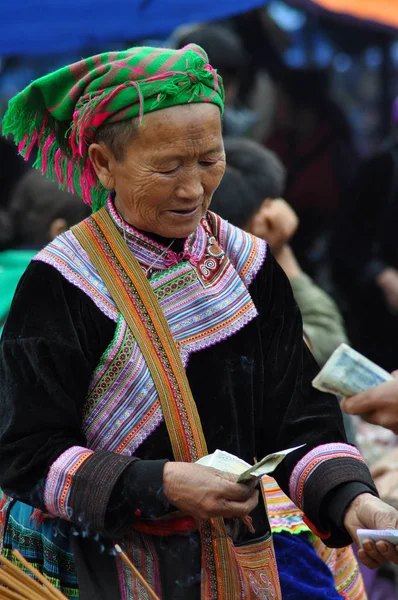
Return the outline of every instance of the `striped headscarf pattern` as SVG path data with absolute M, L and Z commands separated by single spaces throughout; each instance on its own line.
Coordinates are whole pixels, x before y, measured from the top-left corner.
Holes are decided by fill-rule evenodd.
M 54 181 L 58 181 L 62 189 L 77 193 L 96 211 L 105 204 L 108 193 L 99 183 L 88 155 L 88 149 L 100 125 L 138 118 L 142 125 L 145 113 L 169 107 L 190 103 L 207 102 L 216 104 L 223 113 L 224 91 L 221 78 L 209 63 L 207 55 L 202 48 L 191 43 L 180 50 L 146 47 L 137 47 L 124 51 L 103 53 L 62 68 L 34 81 L 11 100 L 2 123 L 3 135 L 12 134 L 22 156 L 27 160 L 33 150 L 37 149 L 37 157 L 34 165 Z

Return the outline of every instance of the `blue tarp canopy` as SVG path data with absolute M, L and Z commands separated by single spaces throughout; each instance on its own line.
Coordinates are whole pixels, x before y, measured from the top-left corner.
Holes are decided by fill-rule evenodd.
M 80 50 L 86 48 L 95 47 L 104 42 L 125 42 L 156 37 L 165 38 L 177 27 L 186 23 L 207 22 L 223 19 L 264 5 L 267 0 L 0 0 L 0 56 L 21 55 L 43 55 Z

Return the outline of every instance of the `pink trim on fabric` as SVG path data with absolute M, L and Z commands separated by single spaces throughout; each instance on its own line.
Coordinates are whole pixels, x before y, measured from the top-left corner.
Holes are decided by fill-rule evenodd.
M 344 458 L 349 457 L 364 462 L 363 458 L 357 448 L 344 443 L 330 443 L 315 447 L 298 461 L 291 474 L 289 482 L 289 488 L 290 496 L 293 501 L 298 507 L 302 508 L 302 500 L 305 483 L 314 472 L 318 466 L 328 460 L 338 458 Z
M 258 311 L 253 304 L 253 308 L 250 309 L 236 321 L 231 325 L 227 327 L 224 327 L 214 334 L 206 338 L 191 343 L 187 343 L 179 347 L 180 353 L 184 367 L 186 368 L 189 362 L 191 355 L 204 349 L 209 348 L 227 339 L 245 327 L 251 321 L 258 316 Z
M 46 479 L 44 494 L 44 499 L 46 510 L 50 515 L 57 516 L 67 520 L 71 519 L 70 508 L 68 505 L 68 500 L 73 483 L 73 479 L 79 468 L 93 453 L 93 450 L 78 446 L 74 446 L 63 452 L 51 466 Z
M 62 263 L 53 256 L 42 252 L 31 260 L 43 262 L 54 268 L 70 283 L 82 291 L 92 300 L 99 310 L 111 320 L 117 323 L 118 313 L 116 306 L 112 307 L 112 304 L 106 303 L 98 297 L 92 294 L 91 287 L 88 285 L 86 280 L 79 274 L 70 270 L 70 268 L 64 263 Z
M 267 255 L 267 243 L 263 240 L 248 233 L 232 225 L 215 213 L 208 211 L 207 216 L 207 221 L 217 240 L 220 246 L 225 252 L 247 288 L 249 287 L 257 275 L 263 265 Z M 249 266 L 247 263 L 252 250 L 254 250 L 254 256 Z

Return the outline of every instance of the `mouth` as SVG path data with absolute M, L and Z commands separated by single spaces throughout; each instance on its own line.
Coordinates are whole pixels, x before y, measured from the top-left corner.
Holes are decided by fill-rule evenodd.
M 187 209 L 180 209 L 170 210 L 169 212 L 173 215 L 181 218 L 186 217 L 191 217 L 197 213 L 200 209 L 200 205 L 198 206 L 193 208 Z

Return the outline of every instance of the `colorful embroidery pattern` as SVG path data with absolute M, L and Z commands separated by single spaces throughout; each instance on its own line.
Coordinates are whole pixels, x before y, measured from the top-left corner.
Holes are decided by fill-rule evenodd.
M 84 409 L 83 425 L 88 445 L 92 450 L 107 450 L 129 455 L 133 454 L 137 447 L 150 435 L 163 419 L 163 415 L 154 384 L 144 359 L 123 317 L 120 314 L 113 341 L 101 360 L 95 372 Z
M 342 443 L 332 443 L 318 446 L 309 452 L 297 463 L 290 476 L 289 487 L 290 496 L 298 507 L 302 508 L 302 502 L 305 483 L 317 467 L 326 460 L 347 457 L 354 458 L 362 462 L 364 462 L 359 452 L 355 447 Z
M 128 556 L 155 592 L 159 598 L 162 598 L 161 591 L 161 585 L 159 569 L 159 563 L 153 543 L 150 537 L 142 538 L 144 537 L 134 531 L 129 534 L 127 538 L 119 542 L 123 550 Z M 147 591 L 129 567 L 119 558 L 117 558 L 117 566 L 119 577 L 120 592 L 123 599 L 136 598 L 142 600 L 152 600 Z
M 259 270 L 265 259 L 266 255 L 267 245 L 265 241 L 249 234 L 240 229 L 229 224 L 216 214 L 208 211 L 208 223 L 210 228 L 221 247 L 229 258 L 235 269 L 237 271 L 247 287 L 249 287 Z
M 266 498 L 269 520 L 272 532 L 277 533 L 284 531 L 288 532 L 292 534 L 297 534 L 303 532 L 310 532 L 309 527 L 303 522 L 303 513 L 284 493 L 273 478 L 265 476 L 261 480 L 263 492 Z
M 265 256 L 266 245 L 209 212 L 209 224 L 205 219 L 195 233 L 186 240 L 184 252 L 187 258 L 167 269 L 167 264 L 178 260 L 178 256 L 159 259 L 159 265 L 166 269 L 155 273 L 150 280 L 177 345 L 185 368 L 191 354 L 215 344 L 231 336 L 258 315 L 247 289 L 248 280 L 242 280 L 236 268 L 242 268 L 254 242 L 258 251 L 246 272 L 252 278 L 261 266 Z M 84 411 L 84 426 L 89 448 L 104 449 L 130 454 L 150 435 L 163 419 L 154 384 L 146 364 L 131 333 L 119 318 L 118 325 L 110 348 L 104 355 L 93 377 Z M 58 238 L 36 257 L 57 268 L 67 279 L 85 292 L 105 314 L 114 320 L 118 320 L 118 311 L 110 294 L 84 249 L 71 231 Z M 146 268 L 164 251 L 163 247 L 126 224 L 127 240 L 136 257 L 140 257 L 142 266 Z M 222 235 L 224 245 L 228 245 L 233 261 L 217 241 L 210 226 L 214 222 Z M 107 209 L 120 229 L 123 223 L 110 202 Z
M 46 480 L 44 498 L 47 511 L 54 516 L 58 516 L 64 519 L 69 520 L 71 516 L 68 510 L 68 499 L 73 482 L 73 477 L 84 461 L 92 455 L 92 451 L 82 447 L 74 446 L 62 453 L 59 457 L 52 465 Z
M 208 452 L 197 410 L 180 356 L 166 317 L 138 262 L 131 254 L 107 211 L 102 209 L 91 218 L 72 229 L 86 249 L 105 282 L 133 333 L 150 371 L 158 392 L 174 455 L 176 460 L 192 461 Z M 234 555 L 222 518 L 215 518 L 200 524 L 203 566 L 202 597 L 207 600 L 242 600 L 257 597 L 254 588 L 249 589 L 246 578 L 242 578 L 236 551 Z M 266 580 L 268 565 L 264 554 L 262 563 L 257 565 Z
M 148 281 L 160 303 L 150 301 L 143 303 L 140 293 L 149 299 L 151 294 L 138 287 L 131 271 L 131 258 L 115 228 L 115 247 L 111 245 L 100 230 L 106 221 L 118 220 L 111 207 L 102 210 L 72 232 L 80 241 L 68 239 L 62 252 L 62 236 L 58 239 L 54 258 L 51 245 L 37 259 L 50 263 L 91 297 L 104 312 L 110 308 L 114 318 L 118 311 L 107 288 L 111 289 L 113 297 L 118 297 L 118 307 L 123 306 L 130 328 L 120 316 L 113 342 L 104 355 L 94 375 L 85 409 L 85 428 L 90 449 L 102 449 L 129 454 L 150 434 L 163 417 L 155 387 L 171 398 L 162 409 L 178 411 L 166 419 L 175 454 L 177 460 L 195 460 L 206 451 L 199 434 L 201 430 L 185 399 L 191 391 L 184 387 L 186 378 L 180 358 L 187 364 L 190 353 L 229 337 L 258 314 L 246 287 L 260 268 L 265 256 L 265 244 L 255 241 L 249 236 L 218 219 L 219 228 L 229 229 L 234 238 L 230 247 L 233 263 L 205 220 L 187 241 L 181 256 L 170 253 L 160 256 L 165 247 L 156 248 L 150 239 L 134 231 L 128 242 L 135 256 L 141 256 L 140 264 L 144 268 L 153 263 L 153 256 L 165 261 L 164 268 Z M 235 590 L 236 600 L 241 599 L 242 582 L 231 562 L 231 550 L 226 542 L 224 526 L 221 520 L 216 519 L 202 524 L 200 528 L 203 549 L 204 587 L 208 599 L 232 599 L 228 590 Z M 80 447 L 66 452 L 52 466 L 46 486 L 46 504 L 49 512 L 68 518 L 67 504 L 75 471 L 91 452 Z M 168 351 L 173 368 L 168 368 L 163 344 L 153 323 L 154 316 L 167 322 L 169 333 L 177 343 L 178 352 L 173 342 Z M 87 254 L 81 247 L 83 242 L 93 261 L 102 274 L 103 282 L 92 264 L 79 262 L 75 280 L 73 274 L 75 262 L 72 256 L 74 252 L 86 260 Z M 97 252 L 117 275 L 119 286 L 116 291 L 97 259 Z M 234 266 L 244 266 L 244 256 L 250 264 L 243 278 Z M 86 288 L 82 285 L 85 275 L 89 280 Z M 230 239 L 224 230 L 224 243 Z M 258 252 L 253 252 L 252 246 L 257 244 Z M 135 327 L 138 322 L 143 324 L 142 328 Z M 252 590 L 249 597 L 256 597 Z M 159 369 L 154 368 L 159 361 Z M 163 368 L 163 378 L 159 378 Z
M 243 575 L 248 584 L 248 587 L 242 600 L 247 598 L 267 600 L 281 600 L 280 593 L 280 587 L 277 566 L 272 541 L 272 537 L 269 533 L 264 539 L 242 546 L 234 547 L 234 550 L 238 557 L 238 562 Z
M 48 519 L 36 527 L 33 517 L 34 509 L 27 505 L 17 501 L 10 509 L 4 540 L 3 555 L 16 564 L 20 565 L 17 560 L 11 553 L 14 548 L 18 549 L 27 560 L 42 573 L 70 600 L 79 600 L 79 588 L 73 553 L 70 546 L 69 530 L 65 528 L 61 522 Z
M 62 276 L 68 281 L 87 294 L 98 308 L 108 317 L 113 321 L 117 321 L 118 316 L 118 312 L 115 305 L 98 273 L 93 266 L 86 253 L 71 232 L 67 231 L 52 242 L 41 251 L 38 254 L 33 260 L 37 260 L 45 263 L 57 269 Z
M 347 600 L 367 600 L 367 596 L 358 563 L 351 546 L 339 549 L 331 548 L 326 547 L 320 539 L 312 535 L 311 541 L 318 555 L 325 563 L 333 574 L 334 577 L 336 590 Z

